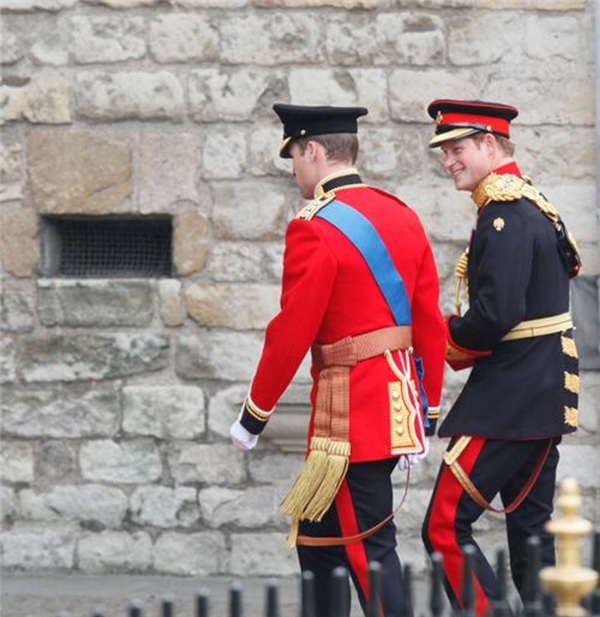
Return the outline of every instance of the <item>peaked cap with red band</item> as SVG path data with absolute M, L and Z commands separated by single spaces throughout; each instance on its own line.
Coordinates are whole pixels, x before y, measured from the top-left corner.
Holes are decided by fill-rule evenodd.
M 447 141 L 452 141 L 464 138 L 480 132 L 487 132 L 506 137 L 510 137 L 510 121 L 517 117 L 518 111 L 515 107 L 499 103 L 480 101 L 465 101 L 441 99 L 432 102 L 427 109 L 428 113 L 436 122 L 436 135 L 429 141 L 429 147 L 436 147 Z

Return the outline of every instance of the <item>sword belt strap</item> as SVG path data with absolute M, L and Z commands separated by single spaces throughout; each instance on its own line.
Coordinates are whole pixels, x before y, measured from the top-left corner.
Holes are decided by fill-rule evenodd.
M 331 344 L 323 345 L 314 344 L 311 349 L 313 363 L 318 371 L 331 366 L 354 366 L 360 361 L 383 354 L 388 349 L 392 351 L 410 348 L 412 342 L 410 326 L 391 326 L 353 337 L 349 336 Z
M 545 448 L 537 462 L 530 476 L 515 498 L 509 505 L 504 508 L 497 508 L 493 506 L 486 500 L 473 483 L 458 461 L 460 455 L 468 445 L 471 440 L 471 436 L 461 436 L 450 450 L 444 454 L 444 461 L 459 483 L 472 500 L 485 510 L 501 514 L 507 514 L 512 512 L 517 509 L 526 497 L 537 480 L 542 468 L 548 457 L 552 444 L 553 440 L 549 439 Z
M 534 337 L 543 336 L 560 332 L 573 328 L 573 323 L 572 318 L 569 312 L 564 313 L 548 317 L 523 321 L 518 324 L 507 333 L 501 340 L 501 342 Z
M 361 541 L 375 533 L 385 526 L 388 522 L 392 520 L 403 504 L 407 495 L 410 477 L 410 467 L 408 467 L 403 495 L 399 503 L 396 507 L 390 514 L 377 524 L 362 532 L 354 535 L 338 537 L 334 536 L 328 537 L 319 537 L 302 535 L 298 535 L 296 541 L 296 545 L 309 546 L 343 546 Z

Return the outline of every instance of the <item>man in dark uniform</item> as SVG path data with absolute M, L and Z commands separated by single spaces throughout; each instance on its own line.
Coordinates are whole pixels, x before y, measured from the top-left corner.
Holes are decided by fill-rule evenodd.
M 423 527 L 423 537 L 428 551 L 442 553 L 447 592 L 453 604 L 461 606 L 462 547 L 469 544 L 476 549 L 475 584 L 477 613 L 484 616 L 496 591 L 496 580 L 491 567 L 472 537 L 472 525 L 486 509 L 505 513 L 512 577 L 520 594 L 523 590 L 527 537 L 535 535 L 541 539 L 541 565 L 554 564 L 554 543 L 543 527 L 551 517 L 560 437 L 577 429 L 578 363 L 569 310 L 569 278 L 577 274 L 580 266 L 578 252 L 555 208 L 524 178 L 512 157 L 514 146 L 509 140 L 510 121 L 518 115 L 517 109 L 508 105 L 475 101 L 434 100 L 427 110 L 438 126 L 429 147 L 442 147 L 445 166 L 458 190 L 470 191 L 477 210 L 477 220 L 467 249 L 457 265 L 457 313 L 449 316 L 447 362 L 456 370 L 473 366 L 467 382 L 439 429 L 438 436 L 451 438 L 439 473 Z M 460 316 L 460 282 L 468 288 L 469 309 Z M 499 510 L 488 503 L 499 493 L 504 508 Z
M 311 107 L 278 104 L 273 107 L 283 124 L 284 138 L 279 155 L 292 159 L 293 175 L 303 197 L 312 200 L 289 224 L 286 233 L 280 310 L 267 327 L 261 358 L 239 417 L 231 427 L 232 442 L 243 451 L 253 448 L 279 400 L 309 350 L 312 354 L 312 412 L 309 427 L 307 456 L 302 470 L 282 503 L 282 512 L 292 518 L 289 545 L 297 547 L 301 568 L 315 573 L 317 613 L 320 617 L 330 616 L 330 575 L 337 566 L 345 566 L 350 572 L 363 608 L 367 606 L 369 596 L 367 564 L 374 559 L 382 564 L 381 614 L 390 617 L 399 616 L 401 568 L 396 549 L 391 473 L 399 462 L 404 468 L 426 453 L 426 434 L 434 432 L 441 390 L 446 336 L 445 323 L 438 308 L 439 284 L 431 248 L 417 215 L 396 197 L 364 184 L 354 165 L 358 153 L 357 119 L 367 113 L 365 108 Z

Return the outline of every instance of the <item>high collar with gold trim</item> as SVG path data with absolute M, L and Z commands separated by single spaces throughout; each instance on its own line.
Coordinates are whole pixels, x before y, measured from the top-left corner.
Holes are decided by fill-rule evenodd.
M 319 197 L 329 192 L 342 188 L 346 188 L 360 186 L 365 186 L 360 176 L 355 168 L 347 168 L 328 175 L 319 182 L 315 188 L 314 193 L 314 197 Z
M 479 210 L 490 202 L 490 190 L 502 182 L 502 176 L 517 176 L 521 179 L 522 175 L 516 163 L 512 161 L 495 169 L 489 174 L 483 178 L 471 193 L 471 197 Z

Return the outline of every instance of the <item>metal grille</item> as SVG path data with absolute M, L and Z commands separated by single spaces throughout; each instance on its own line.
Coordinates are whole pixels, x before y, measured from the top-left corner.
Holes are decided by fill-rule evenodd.
M 139 277 L 169 277 L 172 273 L 172 221 L 170 217 L 147 219 L 54 218 L 48 221 L 51 230 L 45 239 L 51 246 L 44 252 L 51 257 L 45 269 L 49 275 L 80 278 Z

